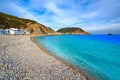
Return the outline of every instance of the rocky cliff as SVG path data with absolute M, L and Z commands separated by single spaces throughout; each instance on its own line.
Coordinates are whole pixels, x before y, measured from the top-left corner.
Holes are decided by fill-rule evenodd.
M 43 34 L 49 34 L 54 33 L 56 32 L 52 29 L 41 24 L 36 22 L 37 21 L 22 18 L 20 18 L 10 15 L 3 13 L 0 12 L 0 29 L 4 29 L 15 28 L 21 29 L 25 31 L 29 31 L 31 33 L 29 34 L 34 34 L 38 35 Z
M 27 24 L 27 28 L 25 28 L 25 30 L 30 31 L 31 34 L 49 34 L 54 33 L 56 32 L 52 29 L 41 24 L 29 22 Z
M 68 27 L 70 28 L 62 28 L 56 31 L 59 33 L 74 34 L 89 34 L 89 33 L 80 28 Z
M 75 27 L 67 28 L 62 28 L 57 31 L 57 33 L 52 29 L 50 27 L 46 27 L 45 25 L 38 23 L 36 21 L 28 19 L 21 18 L 10 15 L 3 13 L 0 12 L 0 29 L 3 29 L 16 28 L 24 30 L 26 32 L 30 32 L 30 34 L 40 35 L 47 34 L 54 34 L 52 33 L 59 34 L 63 33 L 70 34 L 89 34 L 89 33 L 85 31 L 80 28 L 73 28 Z

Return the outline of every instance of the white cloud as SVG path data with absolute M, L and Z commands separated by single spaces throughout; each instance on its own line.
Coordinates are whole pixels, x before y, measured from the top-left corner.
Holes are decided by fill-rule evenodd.
M 50 16 L 51 20 L 52 18 L 54 22 L 60 24 L 65 25 L 69 25 L 67 24 L 73 23 L 79 20 L 78 19 L 78 18 L 73 15 L 71 15 L 72 13 L 72 11 L 68 10 L 66 10 L 58 8 L 56 4 L 51 2 L 46 4 L 45 5 L 45 6 L 49 13 L 50 12 L 51 12 L 55 14 L 56 15 Z
M 89 32 L 96 33 L 105 33 L 109 32 L 118 33 L 114 31 L 120 31 L 120 23 L 114 23 L 110 24 L 97 24 L 87 25 L 82 28 Z
M 30 12 L 23 7 L 20 6 L 12 2 L 5 2 L 5 3 L 0 5 L 1 8 L 6 9 L 5 11 L 1 10 L 4 12 L 8 13 L 9 11 L 9 14 L 21 17 L 31 19 L 36 20 L 36 17 Z M 6 5 L 8 6 L 4 6 L 5 5 Z M 8 4 L 9 4 L 10 5 L 8 5 Z
M 46 25 L 47 26 L 51 27 L 55 29 L 57 29 L 61 27 L 69 27 L 67 26 L 73 27 L 71 26 L 81 27 L 86 30 L 94 32 L 94 30 L 97 31 L 104 30 L 108 30 L 112 29 L 113 30 L 120 29 L 118 25 L 120 25 L 120 24 L 117 23 L 120 23 L 120 13 L 119 9 L 120 7 L 119 0 L 101 0 L 97 1 L 91 0 L 92 1 L 86 0 L 82 0 L 75 2 L 77 1 L 71 0 L 44 0 L 46 1 L 40 0 L 31 0 L 27 2 L 27 5 L 24 5 L 21 3 L 20 2 L 24 0 L 18 0 L 14 2 L 9 0 L 10 1 L 2 1 L 0 7 L 0 11 L 8 13 L 12 15 L 13 15 L 26 18 L 32 19 L 38 21 L 38 22 Z M 40 13 L 43 9 L 44 13 Z M 85 4 L 88 3 L 87 5 Z M 25 2 L 23 3 L 25 4 Z M 8 6 L 5 6 L 6 5 Z
M 92 11 L 96 11 L 99 12 L 99 13 L 95 19 L 101 19 L 110 18 L 119 17 L 120 15 L 120 10 L 119 12 L 120 6 L 120 0 L 98 0 L 100 1 L 95 1 L 97 2 L 90 4 L 92 5 L 89 5 L 87 10 L 90 12 Z
M 13 7 L 15 7 L 11 9 L 17 10 L 16 13 L 17 15 L 18 13 L 20 17 L 21 15 L 21 17 L 31 19 L 36 20 L 36 17 L 30 12 L 23 8 L 19 6 L 14 4 Z

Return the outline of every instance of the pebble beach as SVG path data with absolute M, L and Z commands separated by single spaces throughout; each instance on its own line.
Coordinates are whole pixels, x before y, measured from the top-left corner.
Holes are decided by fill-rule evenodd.
M 74 69 L 66 64 L 58 60 L 52 56 L 47 54 L 39 48 L 36 44 L 31 41 L 31 36 L 23 35 L 0 35 L 0 80 L 92 80 L 87 77 L 87 76 L 82 73 L 81 73 L 76 69 Z

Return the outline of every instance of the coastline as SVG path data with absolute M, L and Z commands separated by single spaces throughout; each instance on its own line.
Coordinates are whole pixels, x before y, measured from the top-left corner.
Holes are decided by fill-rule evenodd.
M 14 80 L 20 79 L 21 80 L 27 79 L 30 80 L 54 80 L 59 79 L 66 80 L 93 80 L 92 78 L 77 70 L 76 68 L 70 67 L 71 66 L 63 62 L 51 55 L 46 52 L 42 50 L 41 50 L 39 46 L 36 46 L 37 44 L 31 40 L 34 37 L 39 35 L 4 35 L 0 35 L 0 79 L 7 80 L 9 79 Z
M 35 45 L 36 43 L 36 46 L 40 48 L 42 51 L 48 55 L 52 56 L 59 61 L 63 63 L 61 64 L 64 64 L 70 68 L 71 68 L 77 72 L 78 72 L 82 75 L 84 75 L 87 79 L 88 80 L 95 80 L 93 77 L 80 70 L 73 66 L 67 63 L 60 59 L 55 56 L 54 56 L 48 51 L 42 47 L 41 46 L 38 42 L 34 40 L 35 37 L 44 36 L 50 36 L 54 35 L 58 36 L 56 34 L 53 34 L 49 35 L 35 35 L 30 37 L 30 39 Z M 65 35 L 63 34 L 58 34 L 61 35 Z M 70 34 L 73 35 L 77 35 L 75 34 Z M 66 33 L 66 35 L 67 35 L 67 34 Z

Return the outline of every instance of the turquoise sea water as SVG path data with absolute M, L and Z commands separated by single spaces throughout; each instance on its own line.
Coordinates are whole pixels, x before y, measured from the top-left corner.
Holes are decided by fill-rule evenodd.
M 97 80 L 120 80 L 120 35 L 109 36 L 107 35 L 60 35 L 58 36 L 47 36 L 35 37 L 34 39 L 44 48 L 49 51 L 51 55 L 53 55 L 69 64 L 70 64 L 75 67 L 92 76 Z

